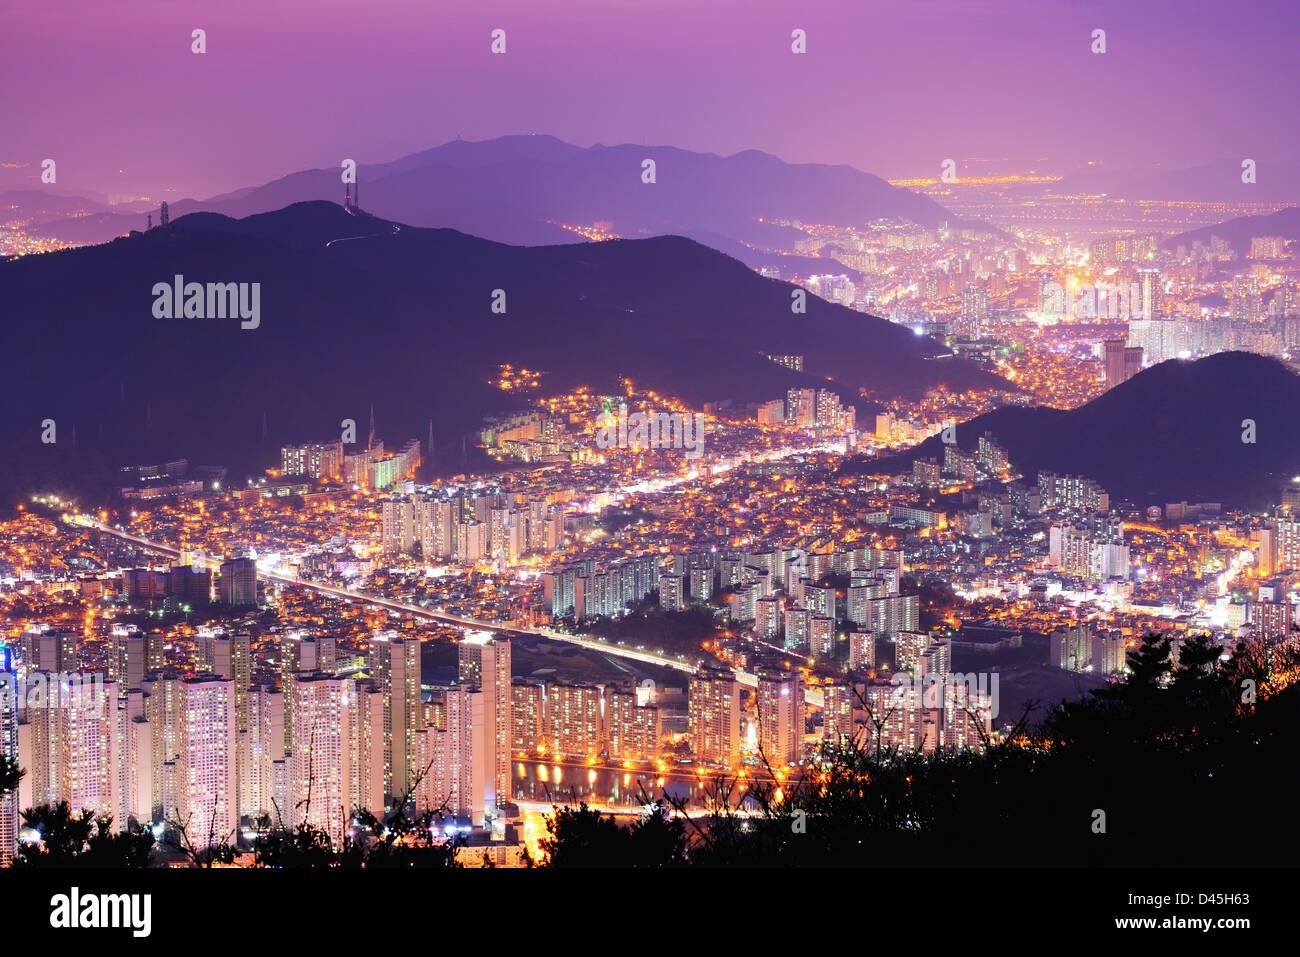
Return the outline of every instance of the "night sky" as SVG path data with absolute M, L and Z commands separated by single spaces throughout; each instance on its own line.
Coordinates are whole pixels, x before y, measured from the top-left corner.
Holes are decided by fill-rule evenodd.
M 1295 159 L 1300 72 L 1291 69 L 1300 5 L 1290 0 L 1210 3 L 1203 0 L 855 0 L 778 3 L 765 0 L 117 0 L 10 4 L 0 34 L 0 87 L 4 99 L 0 186 L 38 185 L 41 159 L 56 158 L 61 192 L 154 198 L 205 197 L 307 168 L 336 167 L 341 157 L 379 163 L 453 139 L 542 131 L 580 145 L 643 142 L 727 154 L 754 147 L 795 162 L 845 163 L 889 177 L 934 175 L 943 157 L 997 159 L 1000 171 L 1035 168 L 1064 174 L 1089 161 L 1111 168 L 1189 167 L 1224 157 Z M 792 54 L 790 34 L 796 26 L 808 32 L 808 54 Z M 507 54 L 489 54 L 490 31 L 507 30 Z M 207 30 L 207 54 L 189 52 L 194 28 Z M 1091 31 L 1107 32 L 1107 53 L 1090 53 Z

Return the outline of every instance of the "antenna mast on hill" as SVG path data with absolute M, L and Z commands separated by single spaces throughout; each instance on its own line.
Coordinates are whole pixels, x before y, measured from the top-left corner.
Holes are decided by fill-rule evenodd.
M 359 211 L 359 170 L 354 172 L 354 182 L 345 182 L 345 186 L 344 209 L 354 213 Z

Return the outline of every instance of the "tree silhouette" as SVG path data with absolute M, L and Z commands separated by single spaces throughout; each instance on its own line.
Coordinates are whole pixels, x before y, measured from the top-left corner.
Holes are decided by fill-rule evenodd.
M 0 755 L 0 798 L 17 790 L 21 778 L 26 774 L 25 770 L 21 769 L 16 761 L 5 755 Z
M 27 809 L 22 815 L 26 828 L 40 835 L 36 841 L 20 841 L 14 867 L 93 868 L 141 868 L 147 866 L 154 839 L 150 830 L 131 825 L 126 831 L 114 831 L 111 816 L 97 816 L 88 808 L 74 814 L 67 801 L 58 804 Z

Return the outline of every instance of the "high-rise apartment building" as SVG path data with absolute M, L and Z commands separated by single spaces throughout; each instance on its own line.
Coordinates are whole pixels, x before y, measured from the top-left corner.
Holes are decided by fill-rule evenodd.
M 512 695 L 511 650 L 509 638 L 495 637 L 485 631 L 467 634 L 459 644 L 459 683 L 481 688 L 484 698 L 484 712 L 482 752 L 487 770 L 489 789 L 487 797 L 490 807 L 510 801 L 510 774 Z
M 737 767 L 740 759 L 740 687 L 733 672 L 704 669 L 691 676 L 688 692 L 688 711 L 689 733 L 695 758 L 698 762 L 729 768 Z
M 513 678 L 511 691 L 512 709 L 512 722 L 511 747 L 514 752 L 537 753 L 546 747 L 544 733 L 546 697 L 546 684 L 540 681 L 526 678 Z
M 238 820 L 237 759 L 238 730 L 233 682 L 208 674 L 187 679 L 180 684 L 181 726 L 178 771 L 177 818 L 184 825 L 189 842 L 196 848 L 204 848 L 227 839 L 233 840 Z
M 226 560 L 221 564 L 218 589 L 219 600 L 225 604 L 233 606 L 248 606 L 257 604 L 256 564 L 252 558 L 243 557 Z
M 804 732 L 804 697 L 802 673 L 796 669 L 788 673 L 765 673 L 758 676 L 757 697 L 758 743 L 763 757 L 772 768 L 802 764 Z
M 371 638 L 367 666 L 368 676 L 376 682 L 384 701 L 383 719 L 385 779 L 385 793 L 397 800 L 407 794 L 418 772 L 414 747 L 414 734 L 423 728 L 422 718 L 420 644 L 417 639 L 403 639 L 394 632 L 376 634 Z
M 628 689 L 610 689 L 606 695 L 606 744 L 609 758 L 618 761 L 649 762 L 659 757 L 662 726 L 659 708 L 654 704 L 638 705 L 636 691 Z
M 357 696 L 351 680 L 315 672 L 298 674 L 291 679 L 294 686 L 292 717 L 295 745 L 290 764 L 292 821 L 284 822 L 290 826 L 305 823 L 328 835 L 334 847 L 341 847 L 351 811 L 355 809 L 350 804 L 356 792 L 354 776 L 359 769 L 353 764 Z
M 548 684 L 545 729 L 545 737 L 551 751 L 559 755 L 581 758 L 597 757 L 604 748 L 605 737 L 603 687 L 596 684 L 558 681 Z

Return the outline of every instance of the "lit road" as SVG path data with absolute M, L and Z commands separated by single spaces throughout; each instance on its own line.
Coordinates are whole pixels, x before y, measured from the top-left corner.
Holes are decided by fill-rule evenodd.
M 645 814 L 645 808 L 639 805 L 610 805 L 588 800 L 587 804 L 590 809 L 606 814 L 618 816 L 639 817 Z M 532 801 L 512 798 L 512 803 L 518 806 L 521 812 L 526 815 L 531 813 L 536 814 L 549 815 L 553 813 L 556 806 L 574 806 L 558 799 L 552 802 Z M 674 817 L 702 818 L 708 815 L 708 809 L 689 809 L 685 815 L 675 809 L 667 808 L 667 813 Z M 733 807 L 732 814 L 738 817 L 763 817 L 763 811 Z
M 576 645 L 613 656 L 690 673 L 697 671 L 697 664 L 680 659 L 611 643 L 592 637 L 567 633 L 547 628 L 519 626 L 456 615 L 400 602 L 370 593 L 350 590 L 269 572 L 258 567 L 257 574 L 266 580 L 307 589 L 342 600 L 372 605 L 412 617 L 441 622 L 468 629 L 525 634 Z M 67 518 L 72 522 L 172 557 L 180 557 L 180 550 L 112 527 L 81 515 Z M 734 668 L 739 684 L 749 688 L 757 688 L 757 676 Z M 823 706 L 823 694 L 820 690 L 806 689 L 805 702 L 819 708 Z M 209 569 L 216 570 L 221 562 L 218 558 L 204 558 Z

